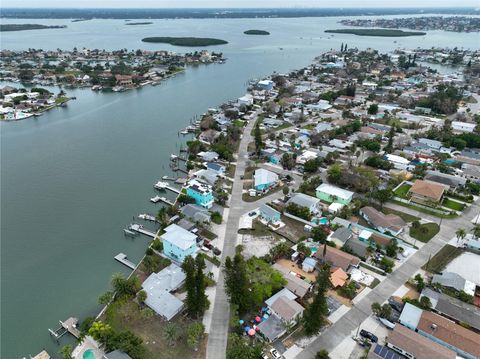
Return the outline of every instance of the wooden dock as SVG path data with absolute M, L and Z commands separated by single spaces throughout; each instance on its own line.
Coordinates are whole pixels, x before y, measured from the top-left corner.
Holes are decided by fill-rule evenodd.
M 78 319 L 73 317 L 69 317 L 66 321 L 59 321 L 60 325 L 59 329 L 54 330 L 48 329 L 51 335 L 57 340 L 58 340 L 64 335 L 68 333 L 78 339 L 81 335 L 80 331 L 77 327 L 78 323 Z
M 127 259 L 127 256 L 123 253 L 119 253 L 113 258 L 122 264 L 128 267 L 133 270 L 137 267 L 136 266 L 134 263 Z
M 156 233 L 149 231 L 143 228 L 143 226 L 139 224 L 133 223 L 128 227 L 129 229 L 130 230 L 147 236 L 155 239 Z

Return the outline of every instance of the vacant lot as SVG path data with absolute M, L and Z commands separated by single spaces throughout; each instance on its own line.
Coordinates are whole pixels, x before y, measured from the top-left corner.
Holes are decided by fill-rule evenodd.
M 409 233 L 411 237 L 420 241 L 424 243 L 428 242 L 431 239 L 439 232 L 440 228 L 438 224 L 434 223 L 424 223 L 426 224 L 422 224 L 417 228 L 416 228 L 412 226 Z
M 464 252 L 462 249 L 447 244 L 434 256 L 422 267 L 423 269 L 433 273 L 440 273 L 446 266 L 448 264 L 454 259 Z

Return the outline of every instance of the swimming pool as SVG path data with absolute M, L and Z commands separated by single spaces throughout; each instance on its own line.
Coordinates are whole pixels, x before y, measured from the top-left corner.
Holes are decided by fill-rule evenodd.
M 328 219 L 326 217 L 322 217 L 320 218 L 314 218 L 312 219 L 312 223 L 323 225 L 327 225 L 328 223 Z
M 83 354 L 83 359 L 95 359 L 94 352 L 90 349 L 86 350 Z

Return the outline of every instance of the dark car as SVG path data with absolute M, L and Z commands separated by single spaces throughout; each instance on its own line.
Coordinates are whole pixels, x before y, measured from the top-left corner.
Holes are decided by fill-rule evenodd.
M 213 249 L 213 253 L 218 256 L 219 255 L 221 254 L 221 250 L 219 248 L 215 247 Z
M 388 304 L 395 310 L 399 312 L 402 312 L 404 304 L 398 301 L 391 297 L 388 300 Z
M 378 337 L 376 336 L 372 333 L 362 329 L 360 332 L 360 334 L 361 336 L 370 340 L 375 343 L 378 342 Z

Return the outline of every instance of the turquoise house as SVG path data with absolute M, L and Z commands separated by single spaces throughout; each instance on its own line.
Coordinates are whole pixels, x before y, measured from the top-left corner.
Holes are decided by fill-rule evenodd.
M 322 184 L 316 188 L 316 197 L 325 202 L 330 203 L 334 202 L 342 204 L 347 205 L 351 202 L 352 198 L 353 198 L 354 192 L 349 191 L 342 189 L 338 187 L 327 184 Z
M 265 221 L 275 223 L 280 221 L 281 215 L 278 211 L 265 204 L 263 204 L 259 209 L 260 213 L 260 217 Z
M 187 196 L 194 199 L 197 205 L 208 209 L 212 207 L 214 202 L 213 192 L 212 190 L 212 186 L 202 183 L 196 180 L 191 180 L 187 188 Z
M 194 234 L 175 224 L 172 224 L 165 228 L 165 233 L 160 236 L 163 243 L 163 254 L 177 263 L 182 263 L 187 256 L 195 257 L 199 249 L 197 245 L 197 236 Z
M 255 190 L 260 191 L 265 191 L 275 186 L 278 182 L 279 178 L 277 174 L 273 172 L 263 169 L 257 169 L 254 174 L 254 186 Z

